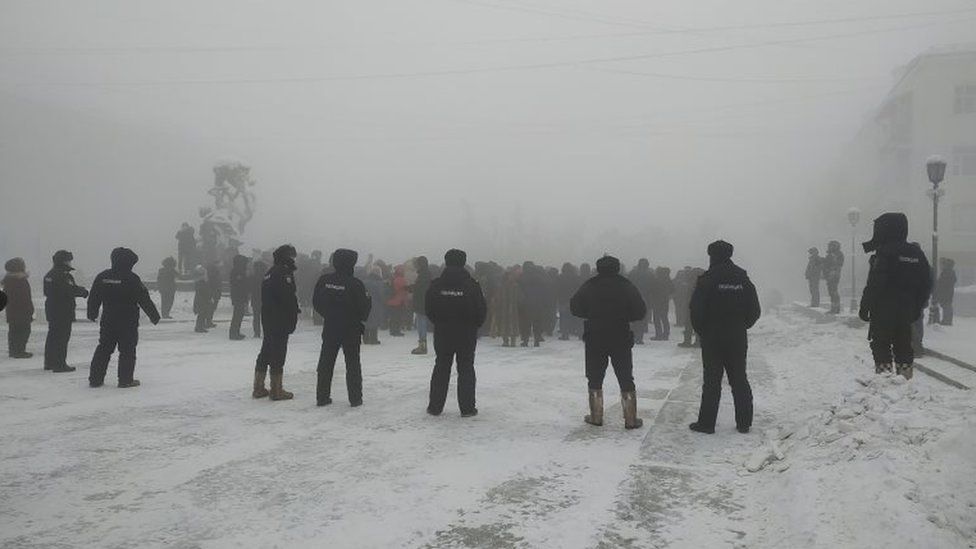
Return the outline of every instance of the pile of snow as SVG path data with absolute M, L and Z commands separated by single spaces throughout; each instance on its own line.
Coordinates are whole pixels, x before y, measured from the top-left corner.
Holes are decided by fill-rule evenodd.
M 854 389 L 846 392 L 835 405 L 794 425 L 774 427 L 763 433 L 761 444 L 742 461 L 743 473 L 776 475 L 777 489 L 798 508 L 822 515 L 835 513 L 845 521 L 864 522 L 865 538 L 910 536 L 927 546 L 941 546 L 932 536 L 970 547 L 976 546 L 976 449 L 976 417 L 969 392 L 939 390 L 936 395 L 928 386 L 893 375 L 858 377 Z M 920 532 L 921 528 L 938 530 L 938 534 Z

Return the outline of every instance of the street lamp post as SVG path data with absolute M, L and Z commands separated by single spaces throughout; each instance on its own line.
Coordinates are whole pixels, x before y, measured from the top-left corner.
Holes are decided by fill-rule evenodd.
M 928 194 L 932 197 L 933 205 L 932 253 L 932 260 L 931 264 L 933 281 L 937 279 L 938 273 L 938 243 L 939 239 L 938 230 L 938 210 L 939 198 L 944 195 L 945 190 L 939 187 L 944 178 L 946 167 L 946 161 L 942 156 L 935 155 L 928 158 L 926 162 L 926 166 L 928 178 L 933 186 Z M 930 322 L 937 318 L 938 314 L 938 305 L 932 300 L 930 307 Z
M 855 267 L 856 247 L 855 243 L 856 239 L 856 225 L 858 224 L 861 212 L 858 208 L 853 207 L 848 210 L 848 219 L 852 227 L 851 238 L 851 254 L 850 258 L 851 268 L 851 283 L 852 289 L 850 305 L 850 313 L 856 313 L 858 309 L 856 295 L 856 272 Z

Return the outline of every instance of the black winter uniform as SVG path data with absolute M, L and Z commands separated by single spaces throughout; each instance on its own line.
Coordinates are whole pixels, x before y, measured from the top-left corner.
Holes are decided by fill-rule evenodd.
M 56 261 L 54 267 L 44 276 L 45 311 L 48 327 L 48 332 L 46 340 L 44 362 L 45 369 L 55 369 L 68 367 L 66 359 L 68 344 L 71 336 L 72 326 L 76 318 L 76 298 L 84 298 L 88 296 L 88 292 L 85 288 L 77 286 L 71 273 L 72 268 L 67 261 Z M 56 253 L 55 260 L 59 259 Z
M 230 339 L 240 339 L 244 337 L 240 332 L 245 312 L 246 312 L 250 296 L 249 286 L 250 282 L 247 270 L 249 259 L 242 255 L 236 255 L 233 260 L 233 264 L 229 276 L 230 293 L 233 310 L 229 333 Z
M 261 289 L 262 300 L 261 307 L 262 326 L 264 331 L 262 345 L 256 364 L 256 371 L 265 372 L 270 366 L 271 372 L 281 372 L 285 363 L 289 336 L 295 331 L 299 310 L 294 273 L 296 269 L 294 259 L 281 252 L 275 256 L 275 263 L 264 276 Z
M 908 226 L 907 217 L 901 213 L 886 213 L 875 220 L 873 239 L 863 244 L 866 252 L 875 252 L 871 259 L 868 279 L 862 295 L 859 315 L 862 320 L 870 322 L 868 337 L 876 364 L 912 364 L 914 357 L 911 342 L 911 324 L 919 319 L 930 294 L 932 286 L 930 265 L 924 253 L 919 246 L 907 242 Z
M 346 369 L 346 384 L 350 404 L 356 406 L 362 403 L 363 397 L 360 352 L 364 325 L 371 311 L 372 301 L 362 282 L 353 275 L 358 255 L 354 250 L 340 249 L 335 251 L 332 257 L 334 272 L 322 275 L 314 286 L 313 305 L 316 311 L 323 319 L 322 343 L 317 371 L 317 401 L 320 406 L 331 402 L 331 387 L 335 364 L 339 350 L 343 352 Z
M 487 314 L 487 305 L 480 285 L 463 267 L 456 265 L 445 267 L 440 277 L 432 281 L 425 297 L 425 308 L 429 319 L 435 326 L 434 337 L 435 363 L 431 379 L 428 412 L 434 415 L 441 414 L 446 401 L 453 363 L 456 356 L 458 377 L 457 396 L 461 414 L 470 414 L 476 412 L 476 377 L 474 365 L 478 331 L 485 321 Z
M 584 320 L 583 338 L 585 343 L 585 366 L 589 390 L 602 389 L 609 358 L 612 364 L 621 392 L 634 392 L 632 348 L 634 344 L 634 336 L 629 324 L 644 319 L 647 314 L 647 306 L 638 289 L 626 278 L 619 274 L 620 264 L 616 258 L 606 256 L 597 261 L 597 275 L 584 283 L 571 300 L 570 306 L 572 314 Z
M 139 314 L 141 308 L 153 324 L 158 324 L 160 316 L 139 276 L 131 271 L 139 258 L 132 250 L 120 247 L 113 250 L 111 256 L 112 267 L 96 276 L 87 301 L 87 318 L 93 322 L 98 320 L 101 311 L 99 342 L 91 361 L 89 381 L 92 386 L 99 386 L 103 384 L 110 359 L 117 346 L 119 352 L 118 377 L 120 384 L 132 383 L 136 359 L 136 349 L 138 342 Z
M 703 383 L 698 425 L 705 429 L 714 429 L 720 400 L 723 372 L 727 376 L 734 400 L 736 425 L 740 429 L 751 428 L 753 416 L 753 396 L 746 372 L 748 341 L 747 331 L 758 321 L 761 311 L 756 289 L 745 271 L 731 261 L 731 244 L 726 255 L 712 256 L 712 263 L 709 269 L 699 277 L 692 295 L 690 309 L 690 321 L 701 342 L 703 367 Z

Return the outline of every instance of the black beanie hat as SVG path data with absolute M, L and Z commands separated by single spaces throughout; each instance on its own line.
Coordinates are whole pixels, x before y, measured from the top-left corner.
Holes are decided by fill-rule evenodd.
M 465 267 L 467 257 L 464 251 L 457 249 L 452 249 L 445 253 L 445 265 L 451 267 Z

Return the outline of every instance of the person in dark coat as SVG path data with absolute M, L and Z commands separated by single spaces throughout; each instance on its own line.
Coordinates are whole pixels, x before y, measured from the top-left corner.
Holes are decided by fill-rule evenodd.
M 252 325 L 254 338 L 261 338 L 261 310 L 262 306 L 261 295 L 261 290 L 263 279 L 268 269 L 267 265 L 262 260 L 257 260 L 252 263 L 251 273 L 249 280 L 249 292 L 252 315 Z
M 831 303 L 831 307 L 828 314 L 840 314 L 841 302 L 840 294 L 838 288 L 845 259 L 839 242 L 835 240 L 829 242 L 827 252 L 822 261 L 822 270 L 823 278 L 826 284 Z
M 673 298 L 675 309 L 675 314 L 676 326 L 683 327 L 683 341 L 677 345 L 684 348 L 692 347 L 692 337 L 693 331 L 689 320 L 690 313 L 689 309 L 691 296 L 695 283 L 695 279 L 690 266 L 685 266 L 674 276 L 674 289 Z
M 522 273 L 519 279 L 520 296 L 519 303 L 521 342 L 521 347 L 528 347 L 530 338 L 532 338 L 535 347 L 539 347 L 544 340 L 543 336 L 547 295 L 545 276 L 544 270 L 530 261 L 525 261 L 522 267 Z
M 860 319 L 870 323 L 868 335 L 875 364 L 875 373 L 891 372 L 893 363 L 897 373 L 910 380 L 913 374 L 912 323 L 921 318 L 924 307 L 929 298 L 932 287 L 930 265 L 924 253 L 918 245 L 907 242 L 908 220 L 904 213 L 885 213 L 874 221 L 873 238 L 862 245 L 866 253 L 874 252 L 866 285 L 863 291 L 859 313 Z
M 643 423 L 637 416 L 636 388 L 634 384 L 632 350 L 635 338 L 630 325 L 647 316 L 647 306 L 637 287 L 626 278 L 620 275 L 620 261 L 613 256 L 604 256 L 597 261 L 597 275 L 585 282 L 571 300 L 571 313 L 584 320 L 585 361 L 590 413 L 583 419 L 587 423 L 598 426 L 603 425 L 603 383 L 609 359 L 620 387 L 625 429 L 639 429 Z
M 160 294 L 161 300 L 161 318 L 166 319 L 171 319 L 171 312 L 175 298 L 176 288 L 176 281 L 179 274 L 177 270 L 177 261 L 171 257 L 167 257 L 162 262 L 162 266 L 157 273 L 157 288 Z
M 670 321 L 669 317 L 670 301 L 674 292 L 674 284 L 671 278 L 670 269 L 666 267 L 657 267 L 654 272 L 654 290 L 651 301 L 652 312 L 655 329 L 655 335 L 654 339 L 658 341 L 668 341 L 670 337 Z
M 445 266 L 441 275 L 432 282 L 425 296 L 425 308 L 428 318 L 434 325 L 434 346 L 436 357 L 431 379 L 427 413 L 436 416 L 442 413 L 446 401 L 453 364 L 456 358 L 458 375 L 457 394 L 461 417 L 477 416 L 476 399 L 476 377 L 474 364 L 479 328 L 484 324 L 487 314 L 487 306 L 481 287 L 465 268 L 467 253 L 453 248 L 445 254 Z
M 412 301 L 416 318 L 416 326 L 418 337 L 418 347 L 410 351 L 415 355 L 426 355 L 428 352 L 428 320 L 426 316 L 425 303 L 425 296 L 431 282 L 431 274 L 429 268 L 429 260 L 424 256 L 419 256 L 413 261 L 417 276 L 413 285 L 409 288 L 412 293 L 413 297 Z
M 67 364 L 67 350 L 73 324 L 76 319 L 76 298 L 87 298 L 88 290 L 77 285 L 71 273 L 73 253 L 60 249 L 53 256 L 53 267 L 44 277 L 45 308 L 48 330 L 45 347 L 44 369 L 58 373 L 75 371 L 77 369 Z
M 154 325 L 158 324 L 160 315 L 140 277 L 133 272 L 133 268 L 139 258 L 130 248 L 118 247 L 111 252 L 111 268 L 97 275 L 92 285 L 87 304 L 87 318 L 93 322 L 98 321 L 101 312 L 99 343 L 91 361 L 89 383 L 93 388 L 102 386 L 112 354 L 118 347 L 118 388 L 129 388 L 139 386 L 140 382 L 134 378 L 139 327 L 139 309 L 143 311 Z
M 31 288 L 28 280 L 29 276 L 23 259 L 18 257 L 8 260 L 5 265 L 6 274 L 2 281 L 2 285 L 8 296 L 8 305 L 6 311 L 6 315 L 8 326 L 8 353 L 11 358 L 24 359 L 32 358 L 33 354 L 26 351 L 26 346 L 29 339 L 35 310 L 33 305 Z
M 820 257 L 818 248 L 812 247 L 808 251 L 808 263 L 805 272 L 805 277 L 808 282 L 809 290 L 811 297 L 810 307 L 820 307 L 820 281 L 822 277 L 823 269 L 823 259 Z
M 207 280 L 207 270 L 202 266 L 198 266 L 193 270 L 194 280 L 194 290 L 193 311 L 196 316 L 195 333 L 208 333 L 208 319 L 213 301 L 211 293 L 211 287 Z
M 241 332 L 241 325 L 250 300 L 248 268 L 249 259 L 242 255 L 237 255 L 233 258 L 231 270 L 229 274 L 230 296 L 233 309 L 229 332 L 229 339 L 234 340 L 242 340 L 246 338 Z
M 753 397 L 746 371 L 748 340 L 747 331 L 760 319 L 761 309 L 756 289 L 745 271 L 732 262 L 733 245 L 720 240 L 710 244 L 707 249 L 710 261 L 710 268 L 699 277 L 692 295 L 690 307 L 690 320 L 701 341 L 703 369 L 702 394 L 698 420 L 690 425 L 692 431 L 710 434 L 714 432 L 721 394 L 723 373 L 727 376 L 734 400 L 736 426 L 739 433 L 747 433 L 751 428 L 753 417 Z
M 641 258 L 638 262 L 637 266 L 629 273 L 628 278 L 633 285 L 638 289 L 645 304 L 649 304 L 653 303 L 653 299 L 656 281 L 653 273 L 650 269 L 649 261 L 645 258 Z M 630 324 L 635 337 L 635 344 L 640 345 L 644 345 L 644 338 L 648 331 L 649 324 L 647 316 Z
M 261 349 L 256 360 L 254 386 L 252 394 L 253 398 L 262 398 L 268 395 L 272 401 L 293 399 L 294 394 L 283 389 L 283 368 L 285 363 L 289 336 L 295 331 L 300 310 L 297 299 L 295 276 L 297 251 L 290 244 L 286 244 L 273 251 L 274 264 L 264 276 L 262 283 L 261 315 L 264 335 Z M 270 368 L 271 391 L 265 389 L 264 382 Z
M 317 406 L 331 405 L 331 385 L 338 352 L 342 349 L 346 368 L 346 383 L 350 405 L 355 408 L 363 404 L 363 396 L 360 351 L 364 325 L 370 314 L 372 301 L 363 283 L 353 275 L 358 256 L 356 251 L 338 248 L 333 254 L 331 260 L 334 272 L 322 275 L 314 286 L 313 303 L 317 313 L 323 317 L 322 345 L 317 370 Z
M 935 286 L 934 299 L 937 304 L 941 309 L 941 313 L 939 321 L 941 325 L 950 326 L 953 324 L 953 310 L 954 292 L 957 279 L 954 260 L 947 258 L 940 258 L 940 271 L 938 279 Z
M 220 264 L 212 262 L 206 266 L 207 276 L 207 282 L 209 286 L 211 301 L 210 308 L 206 320 L 206 328 L 216 328 L 214 317 L 220 300 L 222 296 L 223 286 Z
M 178 269 L 180 273 L 185 274 L 189 273 L 195 266 L 196 246 L 195 230 L 188 223 L 184 222 L 179 230 L 176 234 L 176 238 L 178 242 Z

